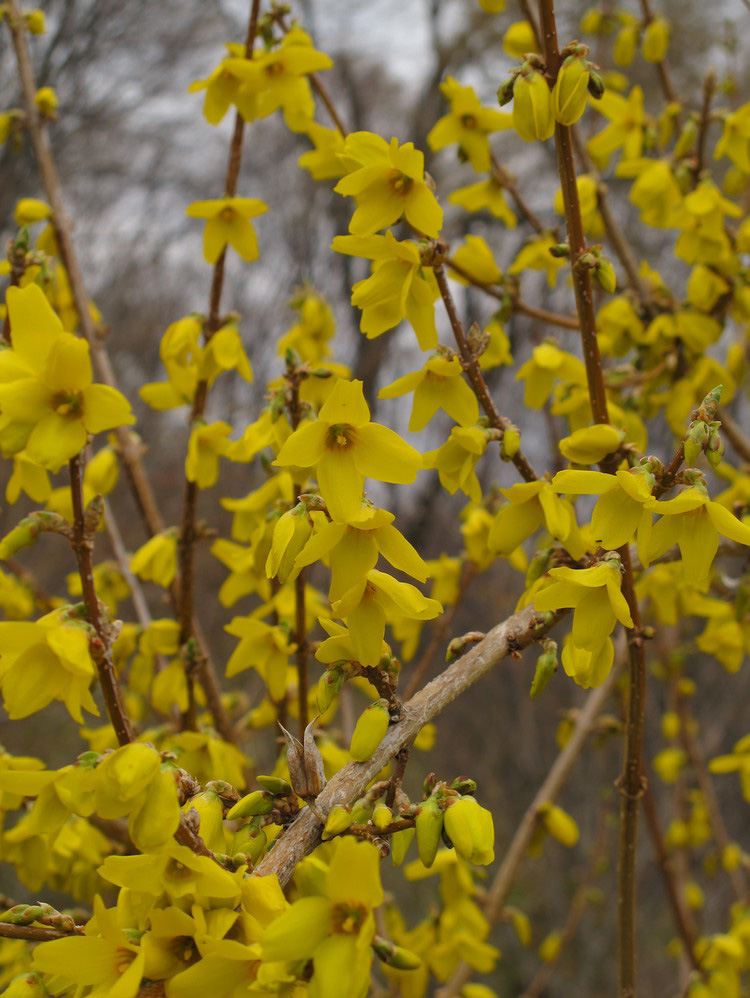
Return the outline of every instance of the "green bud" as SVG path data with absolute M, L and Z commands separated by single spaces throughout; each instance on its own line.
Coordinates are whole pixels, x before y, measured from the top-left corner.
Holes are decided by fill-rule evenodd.
M 558 668 L 557 645 L 555 641 L 547 641 L 545 644 L 545 651 L 538 657 L 534 676 L 531 684 L 530 695 L 532 699 L 537 698 L 542 692 Z
M 372 816 L 374 809 L 374 802 L 370 800 L 366 796 L 359 799 L 352 804 L 350 811 L 353 824 L 365 824 L 369 822 Z
M 255 818 L 251 822 L 237 830 L 232 840 L 230 854 L 234 856 L 240 853 L 249 856 L 251 863 L 255 864 L 264 853 L 267 845 L 266 835 L 259 823 L 260 818 Z
M 446 662 L 449 663 L 459 658 L 466 653 L 471 645 L 483 640 L 485 636 L 484 632 L 472 631 L 463 635 L 455 637 L 449 642 L 446 654 Z
M 477 785 L 475 780 L 471 778 L 462 776 L 455 779 L 452 783 L 450 789 L 457 791 L 460 795 L 472 795 L 476 792 Z
M 328 814 L 322 836 L 324 842 L 343 832 L 353 823 L 353 818 L 349 809 L 345 805 L 335 804 L 331 809 Z
M 570 254 L 570 248 L 568 243 L 559 243 L 549 247 L 549 252 L 552 257 L 558 259 L 569 258 Z
M 604 258 L 600 258 L 598 265 L 593 274 L 602 288 L 609 293 L 613 293 L 616 289 L 616 276 L 614 267 L 610 261 Z
M 343 686 L 346 677 L 346 673 L 343 667 L 339 665 L 335 665 L 328 668 L 321 676 L 318 682 L 317 694 L 318 707 L 322 714 L 327 710 L 330 705 Z
M 263 815 L 269 813 L 274 807 L 274 796 L 266 790 L 256 790 L 241 798 L 227 814 L 227 819 L 231 820 L 236 818 L 240 818 Z
M 507 105 L 513 98 L 514 84 L 519 71 L 517 69 L 509 79 L 499 86 L 497 93 L 498 100 L 500 107 Z
M 403 862 L 409 847 L 415 835 L 416 831 L 414 827 L 404 829 L 394 832 L 391 838 L 391 858 L 394 866 L 400 866 Z
M 721 462 L 724 452 L 724 444 L 720 437 L 717 426 L 712 423 L 709 429 L 709 435 L 708 442 L 706 446 L 706 457 L 713 468 L 717 468 Z
M 709 438 L 709 427 L 704 421 L 696 420 L 691 423 L 683 442 L 685 461 L 687 465 L 693 465 L 706 446 Z
M 443 811 L 435 797 L 431 796 L 419 805 L 415 821 L 417 842 L 419 857 L 425 867 L 431 867 L 435 859 L 441 838 L 443 823 Z
M 376 935 L 371 944 L 373 950 L 380 960 L 387 965 L 400 970 L 411 970 L 419 968 L 423 963 L 417 955 L 406 949 Z
M 388 729 L 390 718 L 387 699 L 381 698 L 368 706 L 359 718 L 352 736 L 350 747 L 350 753 L 353 760 L 359 762 L 363 762 L 371 758 L 382 741 Z
M 292 788 L 288 781 L 282 778 L 273 776 L 259 775 L 255 779 L 261 787 L 270 793 L 275 797 L 285 797 L 290 796 L 293 792 Z
M 600 100 L 605 92 L 605 85 L 602 77 L 589 63 L 589 70 L 588 91 L 592 98 L 596 100 Z
M 710 424 L 715 418 L 717 410 L 721 400 L 723 385 L 718 385 L 704 398 L 699 409 L 698 418 Z
M 504 431 L 500 446 L 501 452 L 501 458 L 505 460 L 512 460 L 519 450 L 521 437 L 519 429 L 515 425 L 511 425 Z

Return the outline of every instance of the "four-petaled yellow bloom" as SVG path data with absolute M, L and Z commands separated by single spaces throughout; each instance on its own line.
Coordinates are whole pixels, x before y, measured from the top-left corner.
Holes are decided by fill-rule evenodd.
M 62 330 L 62 324 L 37 284 L 22 289 L 11 286 L 6 293 L 13 348 L 0 352 L 0 444 L 4 453 L 15 454 L 25 449 L 27 458 L 54 472 L 85 447 L 88 435 L 135 422 L 129 403 L 120 392 L 106 385 L 94 384 L 88 342 Z
M 185 211 L 190 218 L 200 218 L 206 221 L 203 240 L 204 259 L 210 264 L 215 264 L 228 244 L 234 249 L 245 262 L 250 262 L 258 258 L 259 253 L 256 234 L 249 220 L 265 213 L 267 206 L 261 199 L 240 197 L 225 197 L 215 200 L 194 201 Z
M 379 136 L 366 132 L 357 132 L 348 136 L 343 154 L 339 157 L 349 170 L 348 175 L 342 178 L 334 189 L 338 193 L 356 198 L 357 207 L 350 223 L 350 232 L 355 235 L 366 236 L 393 225 L 403 216 L 411 226 L 428 237 L 437 238 L 442 224 L 443 212 L 427 184 L 424 175 L 424 155 L 409 142 L 400 146 L 395 137 L 388 143 Z
M 340 378 L 321 409 L 317 420 L 300 425 L 283 445 L 274 463 L 278 467 L 313 469 L 329 512 L 334 520 L 344 522 L 359 518 L 365 477 L 372 477 L 380 481 L 404 484 L 413 482 L 421 465 L 421 455 L 389 428 L 370 422 L 370 412 L 364 397 L 361 381 L 349 382 Z

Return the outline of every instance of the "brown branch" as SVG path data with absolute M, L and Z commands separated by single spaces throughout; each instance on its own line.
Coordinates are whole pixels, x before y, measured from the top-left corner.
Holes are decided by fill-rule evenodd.
M 644 793 L 644 810 L 656 857 L 678 933 L 682 941 L 686 956 L 695 971 L 703 972 L 695 951 L 697 937 L 695 925 L 680 893 L 666 846 L 660 824 L 654 796 L 650 786 L 647 786 Z
M 197 483 L 186 480 L 184 493 L 178 551 L 179 573 L 180 577 L 178 619 L 180 630 L 180 643 L 183 647 L 195 634 L 194 614 L 196 517 L 198 493 Z M 216 677 L 206 655 L 200 655 L 200 664 L 195 671 L 211 705 L 214 718 L 224 737 L 232 730 L 221 703 Z M 204 343 L 208 342 L 220 326 L 220 312 L 225 270 L 226 248 L 220 255 L 214 266 L 209 299 L 209 312 L 204 329 Z M 241 114 L 236 111 L 225 179 L 225 196 L 233 197 L 236 193 L 241 162 L 244 121 Z M 204 414 L 209 386 L 204 379 L 197 383 L 190 419 L 191 429 Z M 251 58 L 257 32 L 260 0 L 253 0 L 245 44 L 245 56 Z M 190 707 L 183 719 L 183 726 L 193 729 L 196 725 L 192 669 L 187 674 Z
M 60 181 L 50 147 L 45 123 L 40 116 L 34 99 L 37 89 L 32 67 L 25 28 L 15 0 L 9 0 L 6 5 L 8 12 L 7 20 L 13 41 L 26 112 L 26 122 L 46 195 L 52 210 L 51 218 L 60 252 L 60 258 L 67 274 L 81 332 L 90 345 L 92 358 L 99 380 L 113 388 L 117 386 L 109 356 L 102 340 L 98 335 L 89 310 L 89 302 L 78 257 L 74 246 L 70 221 L 66 211 Z M 140 451 L 127 427 L 117 429 L 118 449 L 140 513 L 150 534 L 158 533 L 163 526 L 156 502 L 140 458 Z
M 746 463 L 750 463 L 750 442 L 744 436 L 740 427 L 724 408 L 717 413 L 716 417 L 721 423 L 721 430 L 722 434 L 731 445 L 737 455 Z
M 640 615 L 629 548 L 625 543 L 619 551 L 623 571 L 622 588 L 633 622 L 628 641 L 629 655 L 629 692 L 623 770 L 619 783 L 621 796 L 618 868 L 618 938 L 619 948 L 618 969 L 620 996 L 630 998 L 635 995 L 635 926 L 636 852 L 638 813 L 642 787 L 642 748 L 645 713 L 645 657 Z M 557 122 L 555 132 L 558 167 L 564 204 L 575 297 L 580 324 L 582 347 L 593 419 L 597 423 L 609 423 L 607 399 L 597 338 L 590 272 L 579 263 L 586 250 L 578 192 L 570 128 Z M 548 82 L 554 85 L 560 65 L 553 0 L 541 0 L 539 5 Z M 617 464 L 611 461 L 604 464 L 604 470 L 614 473 Z
M 616 663 L 607 679 L 589 694 L 585 704 L 578 716 L 571 737 L 555 760 L 534 798 L 523 815 L 489 890 L 484 911 L 490 922 L 497 922 L 501 918 L 506 899 L 536 829 L 540 812 L 544 805 L 556 799 L 567 781 L 599 714 L 603 709 L 615 686 L 621 667 L 620 663 Z M 447 984 L 437 993 L 436 998 L 455 998 L 472 975 L 473 968 L 466 963 L 461 962 Z
M 35 942 L 40 942 L 69 937 L 82 934 L 84 928 L 77 926 L 70 931 L 31 925 L 17 925 L 5 923 L 0 923 L 0 938 L 5 938 Z
M 716 86 L 716 78 L 714 73 L 711 69 L 704 79 L 703 85 L 702 102 L 696 144 L 696 158 L 693 170 L 693 186 L 697 185 L 705 165 L 705 153 L 708 129 L 711 123 L 710 107 Z
M 111 634 L 102 617 L 94 583 L 92 560 L 91 555 L 93 544 L 91 531 L 87 527 L 83 502 L 83 488 L 81 458 L 77 455 L 69 461 L 70 483 L 73 511 L 73 521 L 70 540 L 76 558 L 82 589 L 82 593 L 88 621 L 96 633 L 96 639 L 90 640 L 90 652 L 96 666 L 103 695 L 109 717 L 121 746 L 134 741 L 134 734 L 122 698 L 113 663 Z
M 438 260 L 433 265 L 433 270 L 458 348 L 463 367 L 480 404 L 486 415 L 491 426 L 503 432 L 512 426 L 510 420 L 500 415 L 492 399 L 475 355 L 469 346 L 462 324 L 458 316 L 442 263 Z M 537 480 L 537 475 L 520 449 L 511 460 L 526 482 Z
M 327 110 L 337 129 L 343 138 L 347 138 L 348 130 L 337 110 L 333 101 L 327 89 L 316 73 L 309 73 L 308 78 L 313 88 L 320 98 Z
M 402 719 L 389 728 L 383 740 L 371 759 L 364 763 L 349 762 L 332 778 L 315 802 L 316 811 L 325 817 L 335 803 L 348 805 L 363 795 L 369 783 L 405 746 L 411 743 L 423 726 L 434 718 L 452 702 L 509 654 L 513 654 L 540 639 L 562 615 L 538 615 L 529 606 L 493 628 L 484 639 L 460 659 L 449 666 L 402 707 Z M 307 807 L 275 843 L 274 847 L 255 868 L 254 875 L 277 874 L 283 888 L 288 884 L 298 863 L 321 842 L 322 824 Z
M 521 214 L 538 234 L 542 234 L 548 230 L 522 197 L 513 179 L 509 173 L 491 153 L 491 174 L 494 181 L 501 187 L 507 190 Z M 555 237 L 557 231 L 551 230 Z

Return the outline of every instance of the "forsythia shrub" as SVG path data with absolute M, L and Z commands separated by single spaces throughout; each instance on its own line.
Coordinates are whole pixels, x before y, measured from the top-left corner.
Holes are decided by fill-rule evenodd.
M 669 75 L 670 24 L 644 1 L 641 16 L 605 5 L 584 14 L 580 39 L 558 41 L 552 0 L 513 23 L 500 2 L 466 0 L 463 14 L 498 32 L 517 67 L 497 81 L 499 107 L 450 74 L 439 85 L 444 111 L 426 136 L 431 151 L 457 155 L 469 185 L 437 189 L 414 142 L 344 127 L 320 75 L 334 65 L 284 6 L 251 0 L 249 33 L 193 86 L 209 126 L 236 115 L 223 194 L 185 206 L 202 231 L 210 305 L 206 315 L 175 315 L 159 344 L 164 379 L 141 386 L 141 400 L 158 413 L 183 409 L 190 421 L 181 522 L 164 524 L 144 466 L 130 404 L 115 382 L 79 265 L 46 133 L 65 112 L 51 87 L 35 88 L 27 36 L 45 32 L 45 15 L 7 0 L 0 9 L 18 64 L 25 106 L 0 113 L 0 139 L 34 150 L 45 187 L 43 200 L 20 190 L 8 252 L 0 372 L 0 451 L 11 466 L 5 500 L 42 506 L 10 525 L 0 543 L 0 695 L 11 722 L 61 702 L 86 738 L 76 759 L 52 769 L 41 745 L 31 756 L 0 752 L 1 854 L 30 893 L 64 892 L 70 908 L 0 899 L 0 982 L 6 995 L 346 998 L 382 995 L 488 998 L 496 993 L 470 976 L 492 974 L 501 956 L 490 938 L 494 922 L 511 922 L 523 946 L 533 941 L 529 917 L 506 899 L 522 855 L 538 855 L 546 835 L 573 850 L 579 825 L 555 800 L 595 724 L 623 739 L 617 895 L 619 954 L 609 973 L 623 997 L 635 995 L 636 851 L 639 812 L 645 809 L 674 917 L 675 993 L 695 998 L 739 998 L 750 986 L 750 858 L 724 825 L 711 775 L 738 773 L 744 800 L 750 800 L 750 735 L 707 762 L 690 706 L 698 654 L 712 659 L 712 678 L 739 670 L 750 645 L 750 442 L 727 407 L 746 393 L 750 289 L 750 104 L 725 98 L 710 75 L 699 95 L 675 97 Z M 336 359 L 332 309 L 311 286 L 296 295 L 296 322 L 278 344 L 279 364 L 262 409 L 245 429 L 209 416 L 208 395 L 228 371 L 252 383 L 252 320 L 223 312 L 224 261 L 234 253 L 249 266 L 265 252 L 253 221 L 274 207 L 238 183 L 243 140 L 258 120 L 277 114 L 311 145 L 299 165 L 347 201 L 350 228 L 323 251 L 364 260 L 370 272 L 350 288 L 363 335 L 373 339 L 405 325 L 424 361 L 380 390 L 380 399 L 410 398 L 409 434 L 422 431 L 441 410 L 455 425 L 428 454 L 372 416 L 368 388 Z M 411 747 L 430 747 L 437 713 L 503 658 L 539 643 L 530 696 L 538 698 L 559 667 L 555 628 L 564 674 L 591 693 L 578 717 L 560 725 L 558 759 L 509 843 L 496 843 L 493 818 L 473 777 L 431 773 L 416 794 L 403 785 Z M 375 497 L 376 483 L 407 486 L 428 474 L 449 494 L 464 493 L 463 555 L 426 561 Z M 195 548 L 209 532 L 197 519 L 197 496 L 208 489 L 232 515 L 231 537 L 213 536 L 212 553 L 229 571 L 217 598 L 235 643 L 226 663 L 213 658 L 197 621 Z M 500 558 L 516 573 L 518 610 L 485 632 L 452 635 L 451 620 L 469 584 Z M 488 387 L 494 369 L 506 365 L 524 385 L 527 426 L 557 426 L 555 468 L 538 473 L 525 452 L 523 435 Z M 556 156 L 560 188 L 541 222 L 499 158 L 522 140 Z M 681 789 L 673 823 L 662 834 L 643 745 L 648 663 L 668 702 L 653 773 Z M 662 276 L 634 252 L 604 179 L 621 178 L 643 227 L 668 231 L 679 267 Z M 75 563 L 67 597 L 45 598 L 22 565 L 27 547 L 54 543 L 49 532 L 69 540 Z M 115 515 L 105 497 L 116 488 L 132 490 L 146 530 L 138 550 L 101 559 L 100 528 Z M 409 883 L 438 875 L 441 902 L 414 925 L 380 879 L 388 855 Z M 537 934 L 541 975 L 526 993 L 538 994 L 572 936 L 592 885 L 583 883 L 566 924 Z M 705 903 L 696 862 L 701 856 L 725 872 L 737 897 L 703 929 L 692 913 Z M 442 236 L 447 211 L 485 214 L 497 239 L 470 233 L 455 247 Z M 618 67 L 654 62 L 661 96 L 593 64 L 592 51 L 605 52 Z M 222 494 L 225 462 L 266 469 L 263 485 L 238 498 Z M 517 365 L 506 326 L 515 314 L 533 316 L 545 331 Z M 535 270 L 570 300 L 563 312 L 540 309 L 524 299 Z M 257 773 L 249 735 L 262 729 L 272 746 L 280 728 L 284 747 L 266 775 Z M 465 327 L 453 291 L 463 284 L 488 300 L 482 322 Z M 413 660 L 425 634 L 425 646 L 446 651 L 447 667 L 427 685 Z M 481 466 L 494 451 L 518 480 L 488 488 Z M 235 692 L 255 671 L 266 692 L 251 708 Z M 339 703 L 353 688 L 370 701 L 349 725 Z M 512 259 L 503 248 L 503 230 L 519 226 L 527 235 Z M 143 582 L 165 590 L 159 616 L 151 617 Z M 616 716 L 599 716 L 625 663 Z M 679 645 L 671 656 L 653 639 L 661 630 Z M 131 595 L 136 616 L 119 607 Z

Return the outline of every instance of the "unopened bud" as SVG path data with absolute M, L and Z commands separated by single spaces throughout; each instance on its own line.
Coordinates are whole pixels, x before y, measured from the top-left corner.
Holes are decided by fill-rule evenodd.
M 486 633 L 477 631 L 471 631 L 463 635 L 455 637 L 449 642 L 446 654 L 446 662 L 449 663 L 459 658 L 468 651 L 470 646 L 484 639 Z
M 350 811 L 353 824 L 365 824 L 369 822 L 372 817 L 374 809 L 374 802 L 365 796 L 352 803 Z
M 477 785 L 475 780 L 471 778 L 462 776 L 455 779 L 451 785 L 451 789 L 456 791 L 462 795 L 473 795 L 476 791 Z
M 435 796 L 431 796 L 419 805 L 415 821 L 417 843 L 420 860 L 428 868 L 433 865 L 441 838 L 443 823 L 443 811 Z
M 687 465 L 693 465 L 707 444 L 709 437 L 709 428 L 707 424 L 699 419 L 691 423 L 689 427 L 683 443 L 685 461 Z
M 551 256 L 558 259 L 567 258 L 570 256 L 570 248 L 568 243 L 558 243 L 549 247 L 549 252 Z
M 583 57 L 572 55 L 565 59 L 560 68 L 552 93 L 553 109 L 555 118 L 560 124 L 569 126 L 575 123 L 582 115 L 585 109 L 587 101 L 589 77 L 590 72 L 588 63 Z
M 596 100 L 600 100 L 605 92 L 605 85 L 602 77 L 589 63 L 589 70 L 588 91 L 592 98 Z
M 383 963 L 400 970 L 412 970 L 420 967 L 423 963 L 418 956 L 410 951 L 378 936 L 374 936 L 371 946 L 378 957 Z
M 613 293 L 616 289 L 616 276 L 613 264 L 608 260 L 604 258 L 600 258 L 598 265 L 594 272 L 594 275 L 601 287 L 608 293 Z
M 719 434 L 718 427 L 719 424 L 712 423 L 709 428 L 709 436 L 706 448 L 706 456 L 712 467 L 717 468 L 721 462 L 724 452 L 724 445 Z
M 574 847 L 578 841 L 579 835 L 578 826 L 573 818 L 557 805 L 547 802 L 540 811 L 543 822 L 547 832 L 567 847 Z
M 326 841 L 343 832 L 353 823 L 352 815 L 349 809 L 343 805 L 337 804 L 331 808 L 328 814 L 322 836 L 323 840 Z
M 260 775 L 255 778 L 259 785 L 275 797 L 285 797 L 290 796 L 293 792 L 292 788 L 288 781 L 279 777 Z
M 537 660 L 535 672 L 532 682 L 530 692 L 531 699 L 537 698 L 542 692 L 558 668 L 557 643 L 550 640 L 545 642 L 545 651 L 541 654 Z
M 318 682 L 317 691 L 318 709 L 324 714 L 342 688 L 346 675 L 343 667 L 334 665 L 326 670 L 321 676 Z
M 518 134 L 524 141 L 531 142 L 537 140 L 543 141 L 550 138 L 554 132 L 555 122 L 551 92 L 544 77 L 533 68 L 528 68 L 516 78 L 513 89 L 513 124 Z
M 512 460 L 519 451 L 521 437 L 520 430 L 514 424 L 505 429 L 501 442 L 500 449 L 502 460 Z
M 230 810 L 227 815 L 227 819 L 232 820 L 238 818 L 253 817 L 269 813 L 274 808 L 274 798 L 272 794 L 265 790 L 256 790 L 241 798 Z
M 350 753 L 353 760 L 359 762 L 363 762 L 370 759 L 382 741 L 388 729 L 390 718 L 387 699 L 381 698 L 368 706 L 357 721 L 352 737 L 350 747 Z
M 389 807 L 383 803 L 380 803 L 375 806 L 372 817 L 372 822 L 379 831 L 382 831 L 392 823 L 393 819 L 393 813 Z
M 302 743 L 279 724 L 288 746 L 287 755 L 287 760 L 292 788 L 302 799 L 307 801 L 314 800 L 325 786 L 326 782 L 322 757 L 313 737 L 313 730 L 318 718 L 316 717 L 307 726 L 304 733 L 304 742 Z
M 407 852 L 416 832 L 415 827 L 398 830 L 391 837 L 391 857 L 393 865 L 398 866 L 402 864 Z

